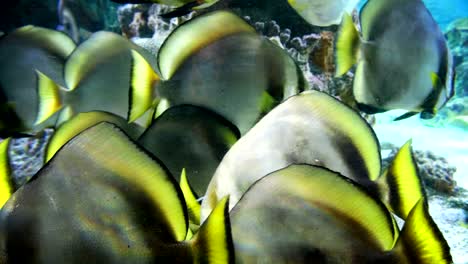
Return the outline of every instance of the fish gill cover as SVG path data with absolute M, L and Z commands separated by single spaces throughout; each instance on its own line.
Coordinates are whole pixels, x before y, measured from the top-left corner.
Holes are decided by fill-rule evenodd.
M 451 21 L 468 14 L 465 2 L 405 0 L 334 1 L 166 0 L 35 1 L 22 0 L 2 8 L 0 50 L 0 136 L 5 139 L 0 144 L 0 263 L 79 263 L 84 262 L 137 263 L 312 263 L 465 263 L 468 244 L 466 176 L 467 138 L 466 67 L 467 18 Z

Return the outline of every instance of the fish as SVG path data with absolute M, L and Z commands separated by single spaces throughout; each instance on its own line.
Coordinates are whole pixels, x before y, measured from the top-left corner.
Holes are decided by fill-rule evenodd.
M 311 90 L 290 97 L 264 116 L 259 122 L 234 144 L 224 157 L 217 169 L 209 185 L 202 204 L 202 220 L 207 216 L 220 197 L 230 194 L 230 210 L 250 185 L 265 175 L 294 163 L 304 163 L 323 166 L 329 168 L 358 181 L 363 180 L 377 179 L 381 172 L 381 160 L 379 144 L 375 134 L 366 121 L 356 112 L 338 100 L 327 94 L 319 91 Z
M 144 4 L 155 3 L 169 6 L 175 8 L 174 10 L 164 14 L 160 14 L 161 17 L 170 18 L 174 17 L 178 17 L 186 15 L 193 11 L 202 9 L 207 8 L 218 2 L 220 0 L 112 0 L 110 1 L 122 4 L 126 3 L 137 4 Z
M 430 216 L 425 202 L 420 200 L 414 205 L 400 232 L 393 216 L 383 203 L 356 182 L 338 173 L 325 168 L 306 164 L 295 164 L 266 175 L 253 184 L 230 212 L 232 235 L 236 257 L 238 263 L 315 263 L 428 263 L 453 263 L 449 247 L 441 232 Z
M 146 71 L 147 67 L 153 69 L 150 63 L 153 56 L 121 36 L 112 32 L 100 31 L 95 33 L 72 52 L 66 62 L 64 69 L 64 77 L 66 86 L 62 87 L 55 83 L 46 75 L 38 71 L 38 88 L 40 96 L 39 101 L 39 110 L 37 118 L 38 123 L 45 121 L 55 113 L 60 111 L 60 120 L 67 120 L 76 113 L 100 110 L 108 112 L 121 116 L 126 116 L 131 123 L 137 120 L 153 103 L 151 95 L 160 79 L 156 70 Z M 129 105 L 137 98 L 140 105 L 134 107 L 129 112 Z M 131 59 L 140 57 L 146 57 L 136 62 Z M 145 124 L 146 120 L 139 123 Z
M 361 33 L 357 30 L 349 14 L 345 15 L 339 30 L 336 45 L 335 59 L 336 63 L 336 76 L 344 75 L 355 63 L 357 66 L 353 83 L 353 94 L 360 110 L 370 114 L 378 113 L 396 109 L 408 110 L 405 114 L 394 119 L 401 120 L 420 113 L 420 118 L 427 119 L 434 117 L 439 109 L 443 107 L 454 94 L 454 78 L 453 59 L 443 34 L 434 19 L 421 0 L 401 0 L 383 1 L 369 0 L 360 12 Z
M 125 118 L 108 112 L 100 111 L 91 111 L 89 112 L 83 112 L 74 116 L 60 125 L 56 130 L 46 145 L 45 150 L 44 163 L 48 162 L 54 156 L 57 151 L 71 139 L 85 130 L 93 126 L 103 122 L 111 123 L 115 125 L 125 132 L 131 139 L 136 140 L 142 135 L 144 128 L 134 123 L 129 123 Z
M 342 17 L 345 12 L 352 12 L 355 7 L 358 4 L 359 0 L 287 0 L 288 4 L 301 16 L 309 23 L 316 26 L 324 27 L 333 25 L 340 24 Z
M 234 125 L 221 116 L 207 109 L 190 105 L 178 105 L 170 108 L 157 117 L 138 139 L 138 143 L 147 150 L 159 158 L 168 168 L 172 175 L 177 176 L 176 181 L 180 180 L 179 176 L 184 167 L 195 194 L 204 194 L 210 180 L 213 175 L 215 170 L 227 151 L 240 137 L 240 132 Z
M 158 87 L 156 92 L 158 97 L 166 99 L 170 105 L 189 104 L 204 107 L 221 115 L 238 127 L 242 135 L 258 120 L 260 116 L 267 112 L 276 104 L 284 99 L 305 89 L 305 82 L 301 71 L 289 55 L 283 50 L 268 40 L 258 35 L 253 27 L 236 15 L 227 11 L 217 11 L 201 15 L 181 25 L 172 32 L 160 48 L 158 55 L 158 63 L 161 76 L 164 81 Z
M 43 164 L 49 161 L 61 147 L 71 139 L 83 131 L 99 123 L 104 122 L 112 123 L 124 131 L 131 139 L 135 140 L 142 134 L 144 129 L 140 126 L 134 123 L 128 123 L 127 120 L 122 117 L 110 113 L 99 111 L 88 112 L 80 113 L 58 126 L 54 133 L 44 147 L 44 157 Z M 30 180 L 34 175 L 31 175 L 23 180 L 17 179 L 13 173 L 13 168 L 10 159 L 10 151 L 12 140 L 14 138 L 9 137 L 0 143 L 0 209 L 13 193 Z M 30 137 L 41 137 L 42 133 L 40 133 Z
M 111 123 L 102 122 L 80 133 L 63 146 L 49 162 L 25 185 L 15 192 L 0 211 L 0 262 L 5 263 L 52 263 L 57 261 L 69 263 L 97 262 L 127 263 L 233 263 L 234 257 L 232 239 L 228 231 L 229 219 L 226 205 L 228 201 L 227 196 L 206 222 L 190 240 L 185 240 L 188 229 L 187 209 L 181 190 L 172 176 L 158 159 L 147 152 L 126 136 L 124 132 Z
M 216 170 L 208 186 L 201 208 L 201 221 L 203 221 L 222 196 L 230 195 L 230 210 L 252 184 L 265 175 L 293 164 L 308 164 L 326 167 L 356 181 L 382 200 L 396 214 L 403 219 L 406 219 L 408 212 L 419 199 L 426 197 L 423 188 L 411 150 L 411 141 L 407 142 L 399 151 L 389 168 L 382 172 L 381 163 L 380 145 L 374 132 L 367 122 L 353 109 L 328 94 L 317 91 L 307 91 L 291 97 L 279 105 L 265 116 L 245 135 L 238 140 L 226 154 Z
M 49 125 L 54 124 L 53 118 L 50 119 L 50 123 L 45 123 L 41 126 L 36 123 L 36 118 L 38 106 L 38 98 L 36 72 L 38 70 L 46 74 L 56 82 L 60 84 L 64 85 L 63 71 L 66 60 L 76 47 L 76 45 L 71 38 L 61 32 L 37 26 L 26 25 L 4 35 L 0 39 L 0 136 L 4 138 L 20 133 L 37 132 Z

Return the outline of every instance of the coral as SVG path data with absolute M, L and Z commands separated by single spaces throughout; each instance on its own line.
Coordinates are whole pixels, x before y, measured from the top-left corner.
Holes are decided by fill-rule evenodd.
M 147 5 L 133 4 L 127 4 L 121 6 L 117 9 L 117 13 L 118 19 L 122 33 L 125 37 L 129 38 L 138 37 L 147 37 L 151 36 L 151 32 L 148 32 L 149 28 L 147 24 L 147 20 L 144 15 L 147 14 L 148 9 Z
M 455 86 L 455 94 L 456 98 L 449 103 L 448 106 L 453 109 L 454 107 L 458 109 L 457 105 L 459 105 L 458 98 L 468 97 L 468 29 L 468 18 L 462 18 L 455 21 L 449 25 L 445 34 L 451 51 L 454 59 L 454 65 L 456 73 Z M 455 113 L 459 111 L 455 109 Z
M 334 67 L 334 41 L 336 32 L 327 30 L 319 33 L 312 33 L 301 36 L 292 36 L 291 30 L 287 28 L 282 29 L 275 20 L 271 20 L 266 22 L 254 21 L 249 16 L 243 18 L 255 27 L 258 33 L 268 38 L 287 51 L 292 58 L 296 61 L 302 70 L 309 85 L 309 88 L 326 92 L 341 99 L 349 105 L 354 106 L 354 101 L 351 94 L 353 76 L 352 72 L 337 78 L 333 77 Z
M 127 38 L 131 39 L 137 44 L 142 43 L 146 44 L 142 47 L 149 49 L 152 53 L 156 54 L 165 38 L 181 23 L 190 19 L 194 14 L 194 12 L 184 16 L 175 18 L 163 18 L 159 15 L 171 11 L 171 8 L 165 5 L 155 4 L 150 5 L 136 4 L 127 4 L 119 7 L 117 11 L 119 21 L 122 32 Z M 152 45 L 150 43 L 149 38 L 151 38 Z M 148 39 L 143 41 L 140 39 Z
M 12 140 L 9 149 L 9 157 L 12 170 L 12 175 L 16 186 L 21 186 L 29 180 L 43 165 L 44 159 L 45 146 L 53 133 L 53 129 L 47 129 L 32 137 L 28 137 L 16 138 Z
M 334 60 L 334 36 L 333 32 L 327 31 L 321 31 L 317 46 L 314 50 L 310 55 L 311 56 L 310 60 L 311 60 L 313 64 L 320 68 L 320 70 L 326 73 L 330 74 L 334 73 L 335 69 Z
M 437 155 L 430 151 L 424 151 L 416 150 L 412 153 L 419 170 L 419 174 L 422 179 L 425 186 L 431 191 L 438 193 L 454 195 L 456 190 L 456 182 L 453 177 L 457 167 L 451 166 L 445 158 Z M 390 154 L 383 160 L 383 167 L 387 167 L 397 152 L 399 148 L 390 143 L 383 143 L 381 147 L 382 150 L 389 150 Z

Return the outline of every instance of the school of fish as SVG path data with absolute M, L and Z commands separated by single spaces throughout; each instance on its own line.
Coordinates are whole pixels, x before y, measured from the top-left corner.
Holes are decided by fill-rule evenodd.
M 328 94 L 310 89 L 300 68 L 284 49 L 258 34 L 250 24 L 230 10 L 212 10 L 219 0 L 112 0 L 119 3 L 157 3 L 174 7 L 165 17 L 179 16 L 195 10 L 209 10 L 178 26 L 163 43 L 156 57 L 118 34 L 100 30 L 78 45 L 64 33 L 28 24 L 0 37 L 0 137 L 7 138 L 0 142 L 0 263 L 367 263 L 453 263 L 448 244 L 429 213 L 427 198 L 413 155 L 410 138 L 400 149 L 389 166 L 383 169 L 379 142 L 372 128 L 357 110 L 371 114 L 394 109 L 408 110 L 399 120 L 420 113 L 421 118 L 432 118 L 453 95 L 454 72 L 451 55 L 443 35 L 421 0 L 369 0 L 360 11 L 360 28 L 348 14 L 356 7 L 357 1 L 288 0 L 289 5 L 305 20 L 315 26 L 339 25 L 335 54 L 337 77 L 354 69 L 353 95 L 359 109 L 354 109 Z M 24 184 L 18 183 L 13 174 L 9 154 L 12 138 L 36 133 L 50 126 L 56 131 L 46 145 L 43 167 Z M 404 223 L 397 226 L 397 217 Z

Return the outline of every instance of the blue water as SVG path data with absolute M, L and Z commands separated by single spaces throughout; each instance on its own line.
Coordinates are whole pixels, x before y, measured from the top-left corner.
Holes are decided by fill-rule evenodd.
M 444 31 L 450 23 L 455 20 L 459 18 L 468 17 L 468 0 L 423 0 L 429 10 L 432 14 L 434 18 L 441 28 Z M 359 8 L 363 6 L 366 2 L 368 1 L 364 0 L 359 4 Z

